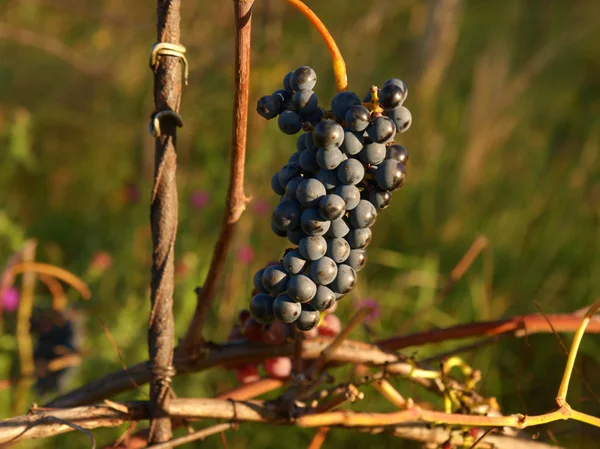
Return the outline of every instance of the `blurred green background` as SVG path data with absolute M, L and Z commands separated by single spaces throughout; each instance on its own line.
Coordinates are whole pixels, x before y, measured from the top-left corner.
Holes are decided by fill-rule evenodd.
M 327 24 L 347 60 L 350 89 L 362 96 L 370 86 L 395 76 L 405 80 L 410 90 L 406 106 L 413 112 L 413 127 L 397 139 L 411 152 L 408 181 L 375 225 L 369 265 L 360 275 L 358 288 L 341 303 L 338 314 L 347 320 L 361 300 L 374 297 L 382 307 L 380 318 L 368 327 L 355 329 L 353 338 L 371 339 L 477 320 L 489 320 L 536 311 L 534 301 L 547 313 L 569 312 L 586 306 L 600 295 L 600 2 L 593 0 L 470 0 L 375 0 L 367 1 L 306 1 Z M 69 388 L 120 368 L 119 359 L 101 325 L 104 319 L 127 365 L 145 359 L 150 269 L 149 199 L 153 159 L 153 140 L 145 128 L 152 109 L 152 76 L 148 66 L 149 49 L 155 39 L 155 3 L 146 1 L 0 0 L 0 263 L 4 264 L 28 237 L 38 240 L 37 259 L 63 267 L 87 280 L 94 295 L 88 303 L 69 290 L 69 309 L 83 319 L 85 361 L 68 381 Z M 224 207 L 231 128 L 234 32 L 231 2 L 194 1 L 182 5 L 182 41 L 188 49 L 190 80 L 183 92 L 178 154 L 180 215 L 177 251 L 176 326 L 180 337 L 194 308 L 194 288 L 203 281 Z M 307 63 L 320 75 L 316 90 L 323 105 L 335 94 L 331 63 L 325 46 L 304 18 L 282 0 L 256 0 L 254 12 L 250 113 L 246 191 L 255 198 L 240 221 L 223 282 L 209 320 L 208 335 L 217 342 L 224 339 L 239 310 L 248 303 L 253 272 L 282 253 L 286 242 L 273 239 L 268 218 L 276 200 L 267 181 L 295 149 L 295 138 L 280 133 L 275 122 L 265 122 L 252 108 L 259 97 L 278 88 L 285 73 Z M 547 334 L 505 341 L 465 355 L 467 361 L 483 371 L 482 393 L 497 397 L 505 413 L 540 413 L 551 409 L 565 358 L 554 336 Z M 280 448 L 283 436 L 289 448 L 306 448 L 315 431 L 242 424 L 239 431 L 226 433 L 230 448 Z M 233 372 L 213 371 L 176 379 L 175 388 L 179 396 L 211 396 L 237 384 Z M 571 421 L 538 429 L 541 438 L 571 448 L 597 447 L 598 430 Z M 487 264 L 479 257 L 447 298 L 435 297 L 453 268 L 479 234 L 488 238 Z M 323 448 L 375 445 L 379 447 L 419 447 L 388 436 L 333 430 Z M 5 310 L 0 345 L 0 380 L 17 374 L 15 314 Z M 577 366 L 593 388 L 599 389 L 599 339 L 587 336 Z M 582 411 L 600 416 L 600 408 L 575 376 L 569 402 Z M 24 443 L 23 447 L 88 447 L 84 434 L 74 434 Z M 391 410 L 373 390 L 365 389 L 366 398 L 354 407 L 358 410 Z M 441 406 L 441 401 L 400 380 L 394 384 L 403 394 Z M 424 358 L 458 346 L 450 343 L 403 351 Z M 14 390 L 5 386 L 0 393 L 0 416 L 10 416 Z M 108 443 L 123 432 L 124 428 L 94 431 L 100 443 Z M 50 307 L 51 297 L 44 285 L 38 285 L 35 307 Z M 222 448 L 218 436 L 196 446 Z M 137 390 L 118 398 L 144 398 Z M 32 392 L 27 403 L 45 400 Z M 344 382 L 350 373 L 340 370 L 337 379 Z

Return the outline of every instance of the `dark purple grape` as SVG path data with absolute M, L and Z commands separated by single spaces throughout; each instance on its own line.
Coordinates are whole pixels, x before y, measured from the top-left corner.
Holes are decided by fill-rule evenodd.
M 299 175 L 300 171 L 300 167 L 299 164 L 293 163 L 287 163 L 279 170 L 278 175 L 278 180 L 280 185 L 285 188 L 288 182 L 293 178 Z
M 352 249 L 359 249 L 366 248 L 370 244 L 372 237 L 372 232 L 370 228 L 361 228 L 359 229 L 351 229 L 345 237 L 349 244 Z
M 306 208 L 302 213 L 300 221 L 300 225 L 302 229 L 307 235 L 314 236 L 320 236 L 326 233 L 330 226 L 330 221 L 323 218 L 317 208 Z
M 337 148 L 328 150 L 322 148 L 318 148 L 316 156 L 317 164 L 323 169 L 329 170 L 333 170 L 337 168 L 347 157 Z
M 347 223 L 346 219 L 343 217 L 336 220 L 333 220 L 328 231 L 325 235 L 330 238 L 340 238 L 346 236 L 350 230 L 350 228 Z
M 278 236 L 279 237 L 286 237 L 287 235 L 287 231 L 281 229 L 277 227 L 277 226 L 273 220 L 272 218 L 271 223 L 271 228 L 274 234 Z
M 358 205 L 353 209 L 349 213 L 349 221 L 351 226 L 356 229 L 361 228 L 366 228 L 370 227 L 376 222 L 377 212 L 374 206 L 369 201 L 365 200 L 360 200 Z
M 264 287 L 262 283 L 262 276 L 265 270 L 265 268 L 260 268 L 255 274 L 253 278 L 253 284 L 256 289 L 257 290 L 262 293 L 268 293 L 268 292 Z
M 298 249 L 303 258 L 307 260 L 312 261 L 317 260 L 324 256 L 327 248 L 327 243 L 325 239 L 321 236 L 308 236 L 302 239 L 301 239 L 298 245 Z
M 314 126 L 320 122 L 325 115 L 325 112 L 323 108 L 319 107 L 317 107 L 313 112 L 309 114 L 302 117 L 305 122 L 308 122 Z
M 285 323 L 292 323 L 297 320 L 301 313 L 302 309 L 301 304 L 293 300 L 286 294 L 279 294 L 275 299 L 273 303 L 273 313 L 276 318 L 281 321 Z
M 334 189 L 334 193 L 339 196 L 345 201 L 346 205 L 346 210 L 349 211 L 355 208 L 358 204 L 360 200 L 360 192 L 356 186 L 350 185 L 340 185 Z
M 319 211 L 321 216 L 326 220 L 335 220 L 342 217 L 345 213 L 345 203 L 343 199 L 339 196 L 334 194 L 329 194 L 320 199 L 319 205 Z
M 357 272 L 361 271 L 365 266 L 367 262 L 367 251 L 364 249 L 352 249 L 349 254 L 349 256 L 345 262 L 345 263 L 351 267 Z
M 390 159 L 383 162 L 378 168 L 375 177 L 378 186 L 384 190 L 395 190 L 401 187 L 405 183 L 406 177 L 406 171 L 403 164 L 392 159 Z
M 278 99 L 271 95 L 261 97 L 258 101 L 256 109 L 259 114 L 263 117 L 268 120 L 272 119 L 279 115 L 280 109 L 280 103 Z
M 280 294 L 286 290 L 289 276 L 285 271 L 281 265 L 273 265 L 266 268 L 262 276 L 262 282 L 265 289 L 270 293 L 274 295 Z
M 312 136 L 310 132 L 305 132 L 299 136 L 296 142 L 296 146 L 297 152 L 300 152 L 306 149 L 307 149 L 307 139 L 309 136 L 312 140 Z
M 272 95 L 279 103 L 279 110 L 282 111 L 285 107 L 287 103 L 291 100 L 292 96 L 292 94 L 284 89 L 279 89 L 281 90 L 276 90 Z
M 287 252 L 284 257 L 282 263 L 284 270 L 291 275 L 296 275 L 302 273 L 307 267 L 308 263 L 301 255 L 299 251 L 296 249 Z
M 337 274 L 337 266 L 334 260 L 325 256 L 320 259 L 316 261 L 311 262 L 309 270 L 309 275 L 312 280 L 317 284 L 322 285 L 327 285 L 331 283 L 335 278 Z
M 292 135 L 298 133 L 302 128 L 302 120 L 300 116 L 296 112 L 289 110 L 284 110 L 279 116 L 278 121 L 278 125 L 281 131 L 288 135 Z
M 346 131 L 344 135 L 344 141 L 339 149 L 346 155 L 351 156 L 360 153 L 363 148 L 364 144 L 364 138 L 363 133 L 357 133 L 350 131 Z
M 396 108 L 384 111 L 384 112 L 394 123 L 398 132 L 402 133 L 409 129 L 412 123 L 412 115 L 406 107 L 402 106 L 399 106 Z
M 337 122 L 328 119 L 319 122 L 315 127 L 313 131 L 313 140 L 316 147 L 325 149 L 326 150 L 330 150 L 339 148 L 343 141 L 344 137 L 344 130 Z
M 303 229 L 299 229 L 295 230 L 288 230 L 287 233 L 287 237 L 290 242 L 296 245 L 298 245 L 301 239 L 302 239 L 308 236 L 301 230 Z
M 391 118 L 384 116 L 378 116 L 367 128 L 367 132 L 370 139 L 374 142 L 384 144 L 389 142 L 393 140 L 395 136 L 396 132 L 396 126 L 394 122 Z
M 397 144 L 393 144 L 388 147 L 386 151 L 386 159 L 393 159 L 401 163 L 406 166 L 409 160 L 409 153 L 407 149 L 401 145 Z
M 378 188 L 371 188 L 368 193 L 368 199 L 374 206 L 378 211 L 384 209 L 388 207 L 391 201 L 392 193 L 388 191 L 382 190 Z
M 288 72 L 290 73 L 286 74 L 283 80 L 283 84 L 284 90 L 285 90 L 290 93 L 293 93 L 294 91 L 291 84 L 291 80 L 293 73 L 294 72 Z
M 356 273 L 354 269 L 348 265 L 344 264 L 340 264 L 338 267 L 338 272 L 334 281 L 330 284 L 328 286 L 333 292 L 339 294 L 344 295 L 351 291 L 355 287 L 356 283 L 357 277 Z
M 271 187 L 274 192 L 278 195 L 283 195 L 285 192 L 285 187 L 281 185 L 281 184 L 278 179 L 279 179 L 279 172 L 275 173 L 271 179 Z
M 252 298 L 250 304 L 250 312 L 253 318 L 259 323 L 264 324 L 271 322 L 274 318 L 273 313 L 273 305 L 274 299 L 271 295 L 264 293 L 259 293 Z
M 294 323 L 297 328 L 302 331 L 308 331 L 316 327 L 320 320 L 320 313 L 312 308 L 309 304 L 303 304 L 301 313 L 297 320 Z
M 408 94 L 408 90 L 406 85 L 402 80 L 395 78 L 391 78 L 393 79 L 389 79 L 383 84 L 383 88 L 384 87 L 391 84 L 399 87 L 403 90 L 404 94 L 403 95 L 402 101 L 403 103 L 406 99 Z
M 349 109 L 356 105 L 361 104 L 360 98 L 353 92 L 344 91 L 336 94 L 333 98 L 331 104 L 332 111 L 336 118 L 341 121 L 344 120 L 346 114 Z
M 321 169 L 317 174 L 316 179 L 322 182 L 325 187 L 327 191 L 334 189 L 338 184 L 339 186 L 339 181 L 336 170 L 329 170 Z
M 302 212 L 300 205 L 296 201 L 287 200 L 279 203 L 275 208 L 272 215 L 272 219 L 276 227 L 284 231 L 296 229 L 299 225 Z
M 401 105 L 404 100 L 404 90 L 400 86 L 393 84 L 389 84 L 383 86 L 381 90 L 380 102 L 383 108 L 394 108 Z
M 313 178 L 306 179 L 299 184 L 296 190 L 296 200 L 304 207 L 314 207 L 318 206 L 320 199 L 326 195 L 326 189 L 322 182 Z
M 366 164 L 378 165 L 385 160 L 386 154 L 386 149 L 384 144 L 372 142 L 365 145 L 362 151 L 360 152 L 359 157 L 362 162 Z
M 295 164 L 299 166 L 299 160 L 300 154 L 299 152 L 295 152 L 290 156 L 288 160 L 288 164 Z
M 293 102 L 296 112 L 302 116 L 304 115 L 308 115 L 316 111 L 318 104 L 318 99 L 316 94 L 311 90 L 302 89 L 296 91 L 293 97 Z
M 353 131 L 357 132 L 361 132 L 365 130 L 369 124 L 370 116 L 370 111 L 364 106 L 359 104 L 352 107 L 346 112 L 345 119 L 346 124 L 347 128 Z
M 336 295 L 327 287 L 322 285 L 318 285 L 316 293 L 313 299 L 309 303 L 312 308 L 319 311 L 324 311 L 331 308 L 334 304 L 336 299 Z
M 287 293 L 290 298 L 296 302 L 305 303 L 310 301 L 316 295 L 317 285 L 309 277 L 302 274 L 291 276 L 287 286 Z
M 327 240 L 327 249 L 326 256 L 332 259 L 336 263 L 342 263 L 349 257 L 351 249 L 349 243 L 343 238 L 335 238 Z
M 364 167 L 358 160 L 354 159 L 347 159 L 341 163 L 337 169 L 337 175 L 339 180 L 342 184 L 351 185 L 355 185 L 362 181 L 364 177 L 365 173 Z
M 317 80 L 317 76 L 315 71 L 311 67 L 307 66 L 301 66 L 292 73 L 290 81 L 290 86 L 295 90 L 310 89 L 312 90 L 316 84 Z
M 306 149 L 301 152 L 299 159 L 299 164 L 302 169 L 303 170 L 308 173 L 316 173 L 320 168 L 316 160 L 316 149 Z
M 289 180 L 286 186 L 285 191 L 286 200 L 297 201 L 296 196 L 296 191 L 299 184 L 305 180 L 305 178 L 300 176 L 298 176 Z M 298 153 L 293 153 L 296 154 L 300 154 Z

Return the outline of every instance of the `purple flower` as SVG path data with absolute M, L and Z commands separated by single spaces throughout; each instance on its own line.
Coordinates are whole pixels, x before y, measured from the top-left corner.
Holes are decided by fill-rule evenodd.
M 374 321 L 379 318 L 381 310 L 379 303 L 372 298 L 365 298 L 361 300 L 356 304 L 357 310 L 364 307 L 372 310 L 366 315 L 365 320 L 366 323 L 370 323 Z
M 245 264 L 247 264 L 251 263 L 254 259 L 254 251 L 251 246 L 244 246 L 239 249 L 237 253 L 237 257 L 239 261 Z
M 206 191 L 200 190 L 192 193 L 190 201 L 192 208 L 197 209 L 201 209 L 205 207 L 208 203 L 210 199 L 210 194 Z
M 270 210 L 270 205 L 268 201 L 259 198 L 259 199 L 254 200 L 253 203 L 252 209 L 255 214 L 259 216 L 264 216 L 269 214 Z
M 0 300 L 2 304 L 3 309 L 8 312 L 13 312 L 17 310 L 19 304 L 20 296 L 19 292 L 15 287 L 11 287 L 2 291 L 1 294 Z

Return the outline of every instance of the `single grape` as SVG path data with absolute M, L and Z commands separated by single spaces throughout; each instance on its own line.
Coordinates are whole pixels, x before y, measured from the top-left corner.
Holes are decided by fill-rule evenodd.
M 349 243 L 344 238 L 338 237 L 327 240 L 327 249 L 326 256 L 330 258 L 337 263 L 341 263 L 345 261 L 349 257 L 351 250 Z
M 315 149 L 316 151 L 316 146 L 315 146 L 312 134 L 312 132 L 306 132 L 304 135 L 306 136 L 304 141 L 305 147 L 306 149 L 311 150 Z
M 384 111 L 384 112 L 394 123 L 398 132 L 402 133 L 409 129 L 412 123 L 412 115 L 410 111 L 406 107 L 402 106 L 398 106 L 397 108 L 392 109 Z
M 283 84 L 284 90 L 285 90 L 290 93 L 293 93 L 294 91 L 291 84 L 291 80 L 293 73 L 294 72 L 288 72 L 290 73 L 286 74 L 283 80 Z
M 302 229 L 307 235 L 316 236 L 320 236 L 326 233 L 330 226 L 330 221 L 322 217 L 318 208 L 307 208 L 302 212 L 300 221 L 300 225 Z
M 404 165 L 396 160 L 391 159 L 385 161 L 378 167 L 375 178 L 379 187 L 384 190 L 395 190 L 401 187 L 405 183 L 406 177 L 406 171 Z
M 392 141 L 395 136 L 396 132 L 396 126 L 394 122 L 391 118 L 384 116 L 378 116 L 367 128 L 367 132 L 370 139 L 374 142 L 384 144 Z
M 383 84 L 383 88 L 384 87 L 391 84 L 395 85 L 399 87 L 403 90 L 404 94 L 403 95 L 402 101 L 403 103 L 406 99 L 408 94 L 408 89 L 405 83 L 401 80 L 397 78 L 391 78 L 393 79 L 389 79 Z
M 304 115 L 308 115 L 316 111 L 318 104 L 318 96 L 311 90 L 303 89 L 296 91 L 293 97 L 293 102 L 296 112 L 302 116 Z
M 295 164 L 299 166 L 299 162 L 300 154 L 299 152 L 295 152 L 289 157 L 288 162 L 288 164 Z
M 322 107 L 317 107 L 314 111 L 309 114 L 302 117 L 305 122 L 309 122 L 310 123 L 314 126 L 320 122 L 325 115 L 325 111 Z
M 296 190 L 296 200 L 304 207 L 316 207 L 318 204 L 321 198 L 325 196 L 327 192 L 323 183 L 316 179 L 311 178 L 303 181 L 299 184 Z
M 279 173 L 280 172 L 276 172 L 271 179 L 271 187 L 274 192 L 278 195 L 283 195 L 285 192 L 285 187 L 281 185 L 281 184 L 278 179 Z
M 333 281 L 337 274 L 337 266 L 334 260 L 325 256 L 320 259 L 311 263 L 309 270 L 309 276 L 316 284 L 321 285 L 327 285 Z
M 255 364 L 247 363 L 243 363 L 245 364 L 240 364 L 235 367 L 236 373 L 236 377 L 239 383 L 244 384 L 255 382 L 260 380 L 260 375 L 258 369 Z
M 370 228 L 361 228 L 357 229 L 351 229 L 348 233 L 345 238 L 349 244 L 352 249 L 359 249 L 366 248 L 370 244 L 372 237 L 372 232 Z
M 387 208 L 391 202 L 392 194 L 391 192 L 377 188 L 371 188 L 368 193 L 368 199 L 375 207 L 377 211 Z
M 327 191 L 334 189 L 339 183 L 339 182 L 336 170 L 329 170 L 321 169 L 317 174 L 316 179 L 322 182 L 325 187 Z
M 344 120 L 346 114 L 349 109 L 356 105 L 362 104 L 361 103 L 360 99 L 354 92 L 344 91 L 336 94 L 333 98 L 331 104 L 331 108 L 333 113 L 336 117 L 340 121 Z
M 253 284 L 257 291 L 263 293 L 268 293 L 268 292 L 264 287 L 262 283 L 262 276 L 266 268 L 260 268 L 255 274 L 253 278 Z
M 346 127 L 352 131 L 359 132 L 364 131 L 367 127 L 369 123 L 370 115 L 370 111 L 363 105 L 359 104 L 352 107 L 348 110 L 345 116 Z
M 360 192 L 356 186 L 350 185 L 340 185 L 334 189 L 334 193 L 339 196 L 345 201 L 346 205 L 346 210 L 349 211 L 355 208 L 358 204 L 360 200 Z
M 286 237 L 287 235 L 287 231 L 280 229 L 275 223 L 273 219 L 271 219 L 271 228 L 273 232 L 273 233 L 279 237 Z
M 306 303 L 312 299 L 316 293 L 317 286 L 311 278 L 302 274 L 298 274 L 291 277 L 288 283 L 287 293 L 292 300 L 302 303 Z
M 305 178 L 301 176 L 297 176 L 289 180 L 286 186 L 285 190 L 285 194 L 287 198 L 287 200 L 296 201 L 297 201 L 296 195 L 296 191 L 299 184 L 305 180 Z M 300 154 L 298 153 L 293 153 L 296 154 Z
M 343 217 L 332 221 L 329 229 L 325 235 L 330 238 L 340 238 L 346 236 L 350 230 L 350 228 L 347 223 L 345 218 Z
M 270 377 L 278 379 L 284 379 L 288 378 L 291 374 L 292 370 L 292 360 L 288 357 L 277 357 L 273 358 L 265 359 L 265 370 Z
M 343 199 L 339 196 L 334 194 L 329 194 L 320 199 L 319 205 L 319 210 L 320 214 L 324 219 L 332 221 L 342 217 L 345 213 L 345 203 Z
M 345 295 L 355 287 L 356 283 L 357 277 L 356 273 L 354 269 L 348 265 L 344 264 L 340 264 L 338 267 L 338 272 L 336 277 L 332 283 L 327 286 L 334 292 L 338 294 Z
M 282 263 L 283 267 L 289 275 L 294 275 L 302 273 L 306 268 L 308 264 L 306 260 L 302 257 L 299 251 L 296 249 L 287 252 L 284 257 Z
M 273 222 L 277 228 L 286 231 L 290 229 L 296 229 L 300 223 L 302 211 L 300 206 L 296 201 L 287 200 L 279 203 L 275 208 L 272 215 Z
M 316 173 L 320 168 L 316 160 L 316 149 L 306 149 L 301 152 L 299 159 L 299 164 L 302 169 L 303 170 L 308 173 Z
M 305 132 L 299 136 L 296 142 L 296 146 L 297 152 L 300 152 L 306 149 L 307 149 L 306 142 L 307 136 L 311 136 L 311 133 L 307 132 Z
M 340 148 L 343 153 L 349 156 L 355 155 L 360 153 L 363 148 L 364 144 L 364 137 L 362 132 L 358 133 L 350 131 L 345 131 L 344 140 Z
M 308 236 L 302 239 L 301 239 L 298 245 L 298 249 L 302 257 L 310 261 L 317 260 L 324 256 L 327 248 L 327 244 L 325 239 L 321 236 Z
M 305 238 L 307 236 L 302 229 L 297 229 L 295 230 L 288 230 L 287 233 L 287 237 L 290 242 L 296 245 L 298 245 L 301 239 Z
M 342 184 L 351 185 L 355 185 L 362 181 L 364 177 L 365 173 L 364 167 L 358 160 L 354 159 L 348 159 L 342 162 L 341 162 L 337 169 L 337 175 L 339 180 Z
M 330 150 L 339 148 L 343 141 L 344 137 L 344 130 L 337 122 L 329 119 L 320 122 L 314 127 L 313 134 L 313 140 L 316 146 L 326 150 Z
M 318 148 L 316 156 L 317 163 L 322 169 L 331 170 L 336 169 L 347 157 L 338 149 L 326 150 L 322 148 Z
M 397 144 L 393 144 L 388 147 L 386 151 L 386 159 L 393 159 L 401 163 L 406 166 L 409 160 L 409 154 L 407 149 L 401 145 Z
M 301 66 L 293 72 L 290 81 L 290 85 L 294 90 L 309 89 L 313 89 L 316 84 L 317 80 L 317 76 L 315 71 L 311 67 L 307 66 Z
M 279 294 L 275 299 L 273 303 L 273 313 L 276 318 L 281 321 L 285 323 L 291 323 L 295 321 L 300 315 L 302 308 L 301 304 L 293 300 L 289 295 L 285 294 Z
M 279 111 L 281 112 L 285 107 L 292 97 L 292 94 L 284 89 L 279 89 L 281 90 L 276 90 L 272 95 L 276 100 L 279 104 Z
M 268 120 L 272 119 L 279 115 L 280 109 L 280 103 L 278 99 L 271 95 L 267 95 L 262 97 L 258 100 L 256 109 L 259 114 L 263 117 Z
M 335 337 L 341 332 L 342 326 L 340 319 L 337 316 L 327 312 L 321 324 L 317 329 L 320 336 L 331 337 Z
M 298 133 L 302 128 L 302 120 L 300 116 L 296 112 L 289 110 L 284 110 L 279 116 L 278 121 L 278 125 L 281 131 L 286 134 L 291 135 Z
M 334 293 L 327 287 L 323 285 L 318 285 L 316 293 L 312 300 L 309 303 L 313 309 L 320 311 L 324 311 L 331 308 L 335 302 L 336 297 Z
M 314 328 L 318 325 L 320 319 L 320 315 L 319 311 L 314 310 L 311 306 L 307 304 L 303 304 L 301 313 L 297 320 L 294 323 L 299 330 L 304 331 L 308 331 Z
M 286 290 L 289 279 L 289 275 L 285 271 L 281 265 L 273 265 L 266 268 L 262 276 L 262 283 L 265 289 L 270 293 L 274 295 L 278 295 Z
M 361 271 L 365 266 L 367 262 L 367 251 L 364 249 L 351 249 L 349 256 L 345 263 L 351 267 L 357 272 Z
M 300 166 L 295 163 L 287 163 L 279 170 L 278 174 L 278 178 L 279 184 L 285 188 L 288 182 L 293 178 L 299 175 L 300 170 Z
M 250 306 L 250 311 L 252 315 L 255 320 L 262 324 L 268 323 L 273 320 L 273 303 L 274 299 L 271 295 L 263 293 L 259 293 L 251 299 Z
M 381 93 L 380 102 L 383 108 L 394 108 L 401 105 L 404 100 L 404 90 L 399 86 L 395 84 L 390 84 L 382 86 Z
M 386 154 L 386 149 L 384 144 L 373 142 L 365 145 L 362 152 L 360 152 L 359 157 L 362 162 L 366 164 L 378 165 L 385 160 Z
M 360 200 L 356 208 L 352 209 L 349 214 L 348 218 L 351 226 L 356 229 L 361 228 L 366 228 L 370 227 L 376 222 L 377 212 L 374 206 L 369 201 L 365 200 Z

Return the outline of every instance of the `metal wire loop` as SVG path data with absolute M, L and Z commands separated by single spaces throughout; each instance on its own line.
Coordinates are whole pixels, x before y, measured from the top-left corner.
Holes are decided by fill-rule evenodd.
M 179 114 L 174 111 L 170 110 L 164 110 L 156 113 L 152 116 L 148 128 L 150 133 L 153 137 L 157 138 L 161 136 L 161 132 L 160 123 L 161 119 L 165 117 L 171 117 L 175 122 L 176 126 L 181 127 L 183 126 L 183 121 Z
M 150 60 L 149 66 L 154 71 L 158 60 L 158 55 L 171 56 L 179 58 L 183 66 L 183 70 L 184 82 L 187 87 L 188 81 L 189 69 L 187 60 L 185 56 L 186 49 L 183 45 L 163 42 L 159 42 L 154 44 L 151 49 Z

